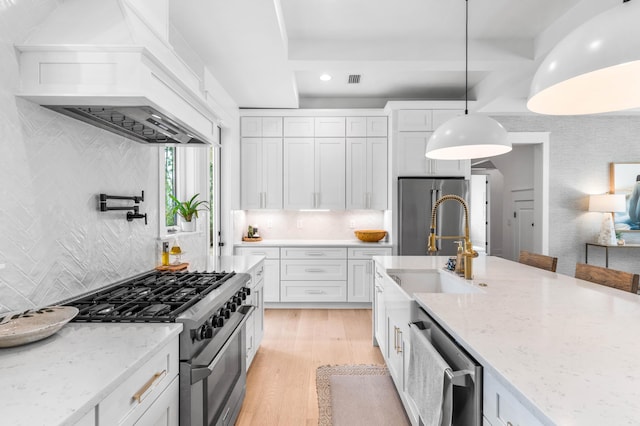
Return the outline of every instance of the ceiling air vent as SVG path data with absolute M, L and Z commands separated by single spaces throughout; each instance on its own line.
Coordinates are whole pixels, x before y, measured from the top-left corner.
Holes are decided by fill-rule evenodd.
M 355 74 L 351 74 L 348 78 L 348 84 L 359 84 L 360 82 L 361 75 Z

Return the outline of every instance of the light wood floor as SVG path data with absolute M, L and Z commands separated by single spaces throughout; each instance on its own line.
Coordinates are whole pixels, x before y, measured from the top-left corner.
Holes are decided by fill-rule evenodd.
M 318 425 L 318 412 L 315 379 L 316 367 L 323 365 L 350 364 L 384 364 L 379 348 L 372 346 L 371 331 L 371 310 L 361 309 L 356 310 L 290 309 L 265 309 L 265 336 L 248 372 L 247 381 L 247 393 L 236 426 L 273 425 L 285 426 Z

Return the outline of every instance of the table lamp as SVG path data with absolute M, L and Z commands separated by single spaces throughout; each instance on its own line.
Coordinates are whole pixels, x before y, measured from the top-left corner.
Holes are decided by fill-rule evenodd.
M 624 194 L 602 194 L 600 195 L 590 195 L 589 202 L 589 211 L 604 213 L 599 235 L 598 240 L 598 244 L 609 245 L 617 245 L 612 212 L 624 212 L 626 209 L 626 202 Z

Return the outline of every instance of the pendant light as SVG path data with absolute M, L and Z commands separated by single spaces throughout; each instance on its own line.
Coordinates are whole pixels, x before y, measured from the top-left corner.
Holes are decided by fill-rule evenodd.
M 427 143 L 425 156 L 432 159 L 453 160 L 462 160 L 495 156 L 509 152 L 512 148 L 507 136 L 507 132 L 501 124 L 489 117 L 480 115 L 468 115 L 468 0 L 465 0 L 465 115 L 448 120 L 436 129 Z
M 553 115 L 581 115 L 617 111 L 640 107 L 640 1 L 623 0 L 619 5 L 589 20 L 577 28 L 555 46 L 541 64 L 533 78 L 527 108 L 534 112 Z

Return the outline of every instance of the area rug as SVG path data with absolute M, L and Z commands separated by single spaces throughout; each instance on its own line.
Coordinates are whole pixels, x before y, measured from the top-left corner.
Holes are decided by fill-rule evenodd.
M 386 426 L 390 425 L 401 426 L 410 424 L 387 368 L 379 365 L 340 365 L 336 366 L 319 366 L 316 373 L 316 384 L 318 397 L 319 415 L 319 426 Z

